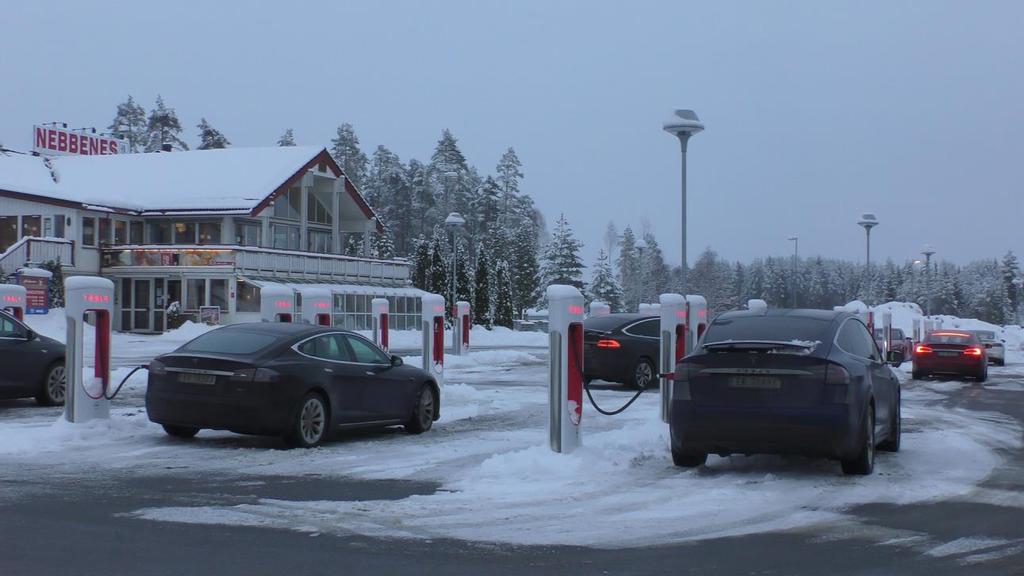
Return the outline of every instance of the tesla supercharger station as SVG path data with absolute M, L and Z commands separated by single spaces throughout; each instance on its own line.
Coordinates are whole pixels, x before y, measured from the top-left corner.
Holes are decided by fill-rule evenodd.
M 647 314 L 651 313 L 651 304 L 647 303 L 640 303 L 638 306 L 638 314 Z
M 747 303 L 748 310 L 762 312 L 767 311 L 768 306 L 765 300 L 761 299 L 750 299 Z
M 686 344 L 686 354 L 692 352 L 708 325 L 708 314 L 707 301 L 703 296 L 697 295 L 686 295 L 687 309 L 687 319 L 689 327 L 688 334 L 688 341 Z
M 588 317 L 594 317 L 606 315 L 610 314 L 610 307 L 608 304 L 594 300 L 589 305 L 589 310 Z
M 444 328 L 445 300 L 441 295 L 427 293 L 421 297 L 422 328 L 423 334 L 422 359 L 422 368 L 429 373 L 434 376 L 439 386 L 443 386 L 444 372 Z
M 374 298 L 371 302 L 373 342 L 379 346 L 385 351 L 389 351 L 389 301 L 385 298 Z
M 454 355 L 460 355 L 467 354 L 469 350 L 471 325 L 470 306 L 469 302 L 463 301 L 458 301 L 455 305 L 455 313 L 453 322 L 452 339 L 452 350 Z
M 870 334 L 874 339 L 874 324 L 875 320 L 874 311 L 868 310 L 864 315 L 864 320 Z
M 882 351 L 884 360 L 888 362 L 889 353 L 892 349 L 892 313 L 889 311 L 884 311 L 882 314 L 883 338 L 884 350 Z
M 266 322 L 293 322 L 295 314 L 294 294 L 292 289 L 285 286 L 273 285 L 269 285 L 261 287 L 261 299 L 260 310 L 262 320 Z
M 660 295 L 660 372 L 665 375 L 674 374 L 676 365 L 686 354 L 688 322 L 687 313 L 687 300 L 682 295 L 669 293 Z M 661 379 L 661 415 L 663 422 L 668 422 L 671 408 L 671 399 L 673 376 L 667 376 Z
M 325 326 L 331 326 L 333 323 L 332 319 L 333 303 L 333 296 L 330 290 L 323 288 L 305 288 L 300 290 L 302 305 L 302 311 L 303 319 L 309 323 Z
M 921 318 L 912 318 L 912 332 L 911 337 L 914 342 L 918 342 L 922 340 L 921 329 Z
M 17 320 L 24 320 L 24 315 L 26 303 L 26 296 L 27 292 L 25 287 L 19 285 L 5 284 L 0 284 L 0 310 L 5 310 L 11 313 Z
M 924 333 L 922 336 L 922 342 L 926 338 L 929 333 L 933 332 L 936 328 L 936 324 L 934 320 L 930 319 L 925 319 L 923 324 L 924 328 Z
M 549 433 L 550 448 L 555 452 L 567 453 L 579 446 L 583 401 L 583 338 L 584 298 L 576 287 L 565 285 L 550 285 L 546 291 L 549 314 Z
M 67 331 L 65 366 L 66 370 L 66 387 L 65 420 L 77 423 L 99 418 L 109 418 L 110 402 L 106 395 L 110 385 L 110 356 L 111 324 L 115 284 L 106 278 L 77 276 L 65 279 L 65 307 Z M 92 316 L 95 329 L 95 351 L 91 373 L 87 373 L 84 360 L 84 334 L 87 314 Z

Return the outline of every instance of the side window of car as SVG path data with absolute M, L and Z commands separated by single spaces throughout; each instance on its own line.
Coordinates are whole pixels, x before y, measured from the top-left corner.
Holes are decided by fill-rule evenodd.
M 340 339 L 340 335 L 332 334 L 326 334 L 309 340 L 302 344 L 299 349 L 302 353 L 322 359 L 336 361 L 352 361 L 348 351 Z
M 14 338 L 23 337 L 19 326 L 14 322 L 8 318 L 0 316 L 0 337 L 9 338 Z
M 659 338 L 659 333 L 658 333 L 660 321 L 659 319 L 650 319 L 642 321 L 631 326 L 626 329 L 627 333 L 634 335 L 655 338 Z
M 389 364 L 390 360 L 383 352 L 367 341 L 359 337 L 350 336 L 346 336 L 349 344 L 355 357 L 355 362 L 370 364 Z
M 864 326 L 855 320 L 847 320 L 840 329 L 837 340 L 839 347 L 851 354 L 864 358 L 875 358 L 874 350 L 875 346 L 872 338 Z

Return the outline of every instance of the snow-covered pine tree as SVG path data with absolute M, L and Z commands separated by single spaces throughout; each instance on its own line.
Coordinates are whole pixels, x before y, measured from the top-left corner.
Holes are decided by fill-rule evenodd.
M 197 126 L 200 133 L 200 144 L 197 149 L 201 150 L 220 149 L 230 146 L 230 142 L 221 132 L 210 125 L 204 117 Z
M 1008 251 L 1004 256 L 1001 263 L 1001 268 L 1002 278 L 1007 294 L 1011 322 L 1018 323 L 1021 307 L 1021 288 L 1020 281 L 1022 277 L 1017 257 L 1012 251 Z
M 512 259 L 505 261 L 511 280 L 510 287 L 512 303 L 516 315 L 522 316 L 527 309 L 535 305 L 541 297 L 539 250 L 539 244 L 535 224 L 530 220 L 523 220 L 515 230 L 509 250 Z M 496 280 L 496 287 L 502 286 Z M 496 259 L 505 260 L 500 257 Z
M 450 298 L 450 288 L 448 272 L 443 241 L 445 235 L 436 228 L 432 238 L 430 248 L 430 263 L 428 275 L 429 279 L 429 291 L 444 296 L 446 303 Z
M 395 253 L 395 248 L 391 237 L 390 230 L 386 228 L 383 232 L 374 233 L 373 240 L 372 254 L 375 258 L 388 259 L 394 258 Z
M 173 149 L 188 150 L 188 146 L 181 138 L 182 127 L 174 109 L 166 106 L 161 96 L 157 96 L 156 105 L 151 111 L 147 121 L 146 143 L 145 152 L 160 152 L 166 144 Z
M 107 130 L 116 137 L 127 141 L 129 145 L 129 151 L 135 153 L 143 149 L 147 142 L 147 120 L 144 108 L 135 102 L 130 94 L 125 102 L 118 104 L 116 114 Z
M 49 299 L 49 306 L 52 308 L 63 308 L 65 304 L 65 300 L 64 279 L 62 265 L 60 259 L 55 260 L 49 260 L 42 263 L 39 267 L 50 272 L 52 276 L 50 280 L 48 291 Z
M 469 200 L 470 193 L 472 188 L 468 178 L 469 168 L 465 157 L 459 148 L 457 140 L 448 129 L 444 129 L 435 147 L 428 169 L 428 175 L 436 192 L 439 196 L 435 201 L 439 208 L 439 216 L 442 218 L 452 211 L 468 214 L 470 209 Z
M 776 258 L 769 257 L 765 261 L 764 298 L 769 304 L 775 307 L 785 308 L 790 306 L 789 295 L 787 289 L 787 280 L 785 271 Z
M 640 275 L 641 281 L 641 301 L 650 303 L 657 302 L 660 294 L 668 292 L 670 288 L 670 276 L 669 269 L 664 260 L 663 254 L 655 236 L 650 230 L 643 234 L 644 247 L 641 259 L 641 271 Z
M 472 311 L 475 323 L 484 326 L 489 329 L 493 327 L 493 315 L 491 307 L 492 288 L 490 278 L 492 272 L 490 260 L 485 245 L 481 244 L 477 250 L 474 295 Z
M 501 199 L 500 217 L 503 225 L 509 226 L 512 209 L 515 205 L 514 199 L 519 196 L 519 182 L 524 176 L 521 170 L 522 165 L 513 148 L 509 147 L 499 161 L 496 167 L 496 183 L 500 191 Z
M 408 166 L 405 179 L 409 186 L 411 220 L 412 224 L 412 232 L 421 235 L 426 235 L 439 220 L 435 200 L 435 194 L 427 173 L 427 167 L 416 159 L 410 159 Z
M 584 266 L 579 255 L 581 243 L 575 239 L 570 224 L 562 213 L 558 219 L 550 241 L 546 247 L 541 264 L 542 285 L 547 286 L 554 284 L 572 285 L 582 291 L 584 287 L 583 280 L 583 272 Z
M 337 128 L 335 139 L 331 140 L 331 155 L 341 168 L 350 181 L 360 190 L 366 182 L 369 159 L 360 147 L 359 140 L 352 125 L 348 123 L 344 123 Z
M 424 237 L 420 236 L 414 243 L 415 247 L 412 253 L 412 282 L 414 287 L 430 292 L 429 273 L 431 262 L 431 253 L 430 244 Z
M 640 302 L 641 294 L 641 264 L 635 235 L 630 226 L 627 225 L 623 232 L 619 245 L 619 256 L 617 262 L 619 283 L 623 292 L 623 311 L 635 311 Z
M 296 146 L 296 143 L 294 139 L 293 128 L 288 128 L 277 141 L 277 146 L 281 147 Z
M 608 255 L 603 248 L 598 253 L 589 289 L 591 297 L 608 305 L 612 312 L 624 312 L 622 305 L 622 292 L 615 277 Z
M 508 328 L 512 328 L 514 324 L 513 317 L 512 283 L 509 270 L 509 264 L 503 260 L 498 260 L 495 266 L 495 301 L 494 324 Z
M 473 302 L 473 289 L 474 279 L 473 275 L 474 271 L 471 265 L 470 258 L 470 249 L 466 239 L 460 236 L 456 241 L 457 248 L 456 259 L 456 293 L 455 300 L 460 301 Z
M 485 233 L 500 225 L 501 205 L 501 191 L 497 182 L 492 176 L 486 176 L 474 201 L 473 211 L 477 230 Z

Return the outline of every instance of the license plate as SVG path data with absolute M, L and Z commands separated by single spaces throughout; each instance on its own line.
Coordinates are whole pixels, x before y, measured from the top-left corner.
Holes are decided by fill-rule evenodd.
M 940 356 L 948 357 L 952 357 L 959 356 L 961 352 L 957 351 L 939 351 L 937 354 Z
M 193 373 L 181 373 L 179 376 L 179 382 L 192 384 L 209 385 L 215 384 L 216 378 L 214 375 Z
M 732 376 L 729 380 L 729 386 L 735 388 L 758 389 L 777 389 L 781 388 L 781 381 L 777 378 L 762 376 Z

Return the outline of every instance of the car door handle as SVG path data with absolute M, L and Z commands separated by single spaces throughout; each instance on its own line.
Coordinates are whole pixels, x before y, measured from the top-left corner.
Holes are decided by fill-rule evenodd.
M 324 368 L 324 371 L 327 372 L 332 373 L 333 371 L 333 369 L 329 368 Z
M 376 372 L 372 371 L 366 371 L 366 374 L 371 376 L 375 376 L 376 374 Z

